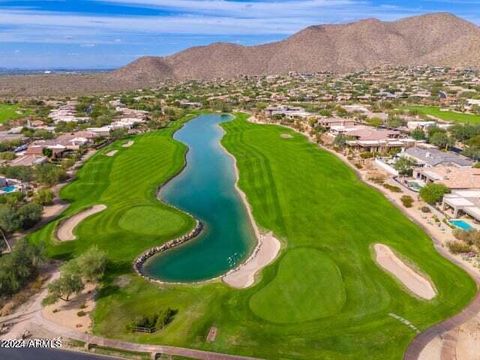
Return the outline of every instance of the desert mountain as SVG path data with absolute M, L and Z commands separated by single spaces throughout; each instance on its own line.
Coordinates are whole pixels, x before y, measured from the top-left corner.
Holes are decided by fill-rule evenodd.
M 225 43 L 218 43 L 207 46 L 191 48 L 176 54 L 163 58 L 142 58 L 116 72 L 130 76 L 141 77 L 147 74 L 154 74 L 155 78 L 192 79 L 230 78 L 236 75 L 284 74 L 290 71 L 307 72 L 329 71 L 336 72 L 347 72 L 384 65 L 436 65 L 459 66 L 480 66 L 480 28 L 473 24 L 446 12 L 408 18 L 392 22 L 384 22 L 374 19 L 368 19 L 348 24 L 311 26 L 282 41 L 264 45 L 248 47 Z M 140 68 L 139 63 L 145 65 Z
M 194 47 L 167 57 L 142 57 L 122 68 L 111 73 L 91 76 L 74 76 L 22 77 L 0 77 L 0 95 L 17 93 L 23 91 L 34 94 L 38 86 L 60 89 L 63 95 L 68 88 L 78 93 L 95 91 L 99 92 L 121 90 L 152 86 L 168 79 L 177 80 L 198 79 L 231 78 L 240 75 L 253 75 L 284 74 L 290 71 L 305 72 L 329 71 L 334 72 L 348 72 L 385 65 L 399 66 L 408 65 L 433 65 L 459 67 L 480 67 L 480 28 L 469 22 L 448 13 L 437 13 L 407 18 L 392 22 L 385 22 L 374 19 L 369 19 L 347 24 L 311 26 L 282 41 L 258 46 L 244 46 L 226 43 L 217 43 L 206 46 Z

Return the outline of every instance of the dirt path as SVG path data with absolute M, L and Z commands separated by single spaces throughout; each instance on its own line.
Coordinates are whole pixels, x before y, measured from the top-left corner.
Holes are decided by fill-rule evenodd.
M 85 342 L 89 344 L 113 348 L 122 350 L 155 354 L 164 354 L 174 356 L 182 356 L 194 359 L 213 360 L 247 360 L 256 358 L 225 354 L 179 347 L 142 344 L 127 342 L 113 339 L 109 339 L 85 333 L 85 329 L 81 328 L 77 330 L 52 321 L 44 316 L 41 303 L 48 292 L 48 281 L 44 286 L 43 290 L 28 302 L 18 309 L 14 314 L 0 318 L 0 326 L 4 323 L 14 323 L 9 332 L 0 336 L 0 339 L 10 339 L 21 338 L 22 334 L 28 329 L 35 338 L 38 331 L 40 335 L 48 334 L 50 338 L 61 337 Z M 50 280 L 51 281 L 59 277 L 59 272 L 54 272 Z
M 396 255 L 388 246 L 381 244 L 375 244 L 374 249 L 376 253 L 376 261 L 382 268 L 394 276 L 409 290 L 416 295 L 424 299 L 430 300 L 436 296 L 436 291 L 429 281 L 411 268 L 400 259 Z
M 75 215 L 60 223 L 59 227 L 56 234 L 57 238 L 61 241 L 71 241 L 76 239 L 75 234 L 74 236 L 73 231 L 78 224 L 88 217 L 98 213 L 106 209 L 106 205 L 96 205 Z

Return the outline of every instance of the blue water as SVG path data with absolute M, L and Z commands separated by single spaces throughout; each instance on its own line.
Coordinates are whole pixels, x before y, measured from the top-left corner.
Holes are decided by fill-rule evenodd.
M 160 192 L 160 199 L 188 212 L 204 223 L 205 229 L 199 237 L 176 249 L 170 250 L 154 257 L 145 264 L 144 270 L 148 275 L 165 281 L 180 282 L 194 282 L 218 277 L 234 267 L 248 256 L 255 244 L 254 232 L 245 207 L 239 194 L 235 188 L 235 176 L 233 159 L 220 147 L 220 141 L 223 136 L 223 131 L 219 126 L 220 122 L 230 121 L 229 117 L 217 115 L 202 115 L 187 123 L 174 137 L 189 147 L 186 166 L 182 173 L 169 182 Z
M 8 193 L 16 191 L 16 187 L 12 185 L 8 186 L 6 186 L 1 188 L 1 190 Z
M 466 222 L 462 220 L 450 220 L 449 222 L 456 227 L 465 231 L 471 231 L 475 229 L 471 226 L 471 225 Z

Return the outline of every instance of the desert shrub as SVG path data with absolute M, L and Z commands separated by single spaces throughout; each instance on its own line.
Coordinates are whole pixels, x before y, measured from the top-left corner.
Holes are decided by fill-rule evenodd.
M 363 168 L 362 164 L 358 163 L 355 163 L 354 166 L 358 169 L 363 169 Z
M 430 213 L 431 211 L 429 207 L 428 206 L 424 206 L 420 208 L 421 212 L 424 213 Z
M 363 159 L 370 159 L 374 157 L 375 157 L 375 153 L 369 152 L 364 152 L 360 154 L 360 157 Z
M 10 152 L 9 151 L 5 152 L 1 152 L 0 155 L 0 159 L 5 160 L 12 160 L 16 158 L 16 156 L 14 152 Z
M 80 317 L 82 317 L 88 314 L 86 312 L 81 310 L 82 311 L 77 312 L 77 316 Z
M 447 243 L 447 246 L 452 253 L 455 254 L 463 253 L 467 253 L 471 251 L 471 246 L 463 242 L 459 241 L 451 241 Z
M 179 310 L 168 308 L 165 310 L 163 310 L 158 313 L 148 316 L 145 315 L 137 317 L 134 321 L 127 325 L 127 330 L 132 331 L 137 331 L 138 329 L 147 330 L 151 332 L 154 332 L 162 329 L 172 322 Z
M 373 175 L 375 176 L 371 176 L 367 179 L 377 184 L 382 185 L 383 185 L 386 179 L 386 177 L 382 175 Z
M 412 197 L 408 195 L 403 195 L 401 198 L 402 204 L 407 208 L 411 208 L 413 204 L 413 200 L 414 201 Z
M 469 231 L 465 231 L 460 229 L 454 229 L 452 234 L 456 237 L 455 238 L 464 242 L 469 245 L 474 245 L 478 247 L 480 247 L 480 231 L 476 230 Z
M 399 193 L 403 192 L 401 190 L 398 186 L 391 185 L 386 183 L 382 185 L 384 186 L 382 187 L 384 187 L 389 190 L 395 193 Z

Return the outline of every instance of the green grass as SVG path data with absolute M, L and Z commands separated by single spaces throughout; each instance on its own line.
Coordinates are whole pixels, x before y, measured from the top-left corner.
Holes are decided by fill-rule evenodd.
M 475 283 L 460 269 L 437 254 L 430 239 L 379 193 L 358 180 L 353 171 L 333 155 L 318 148 L 296 133 L 277 126 L 249 124 L 240 114 L 235 121 L 223 124 L 226 134 L 222 144 L 237 158 L 240 174 L 240 185 L 252 205 L 254 217 L 262 228 L 273 230 L 287 245 L 278 260 L 262 272 L 261 282 L 249 289 L 235 290 L 217 282 L 204 285 L 158 286 L 147 282 L 132 273 L 131 262 L 141 251 L 186 231 L 193 226 L 193 219 L 154 200 L 156 187 L 177 173 L 184 164 L 185 147 L 172 139 L 172 134 L 178 126 L 136 137 L 133 147 L 125 149 L 118 142 L 94 156 L 80 171 L 77 180 L 62 191 L 62 196 L 73 202 L 65 217 L 94 204 L 102 203 L 108 206 L 106 210 L 84 221 L 77 229 L 78 240 L 58 245 L 52 238 L 55 222 L 31 236 L 34 241 L 46 240 L 49 255 L 60 258 L 76 256 L 95 243 L 107 251 L 109 259 L 107 275 L 99 295 L 94 316 L 94 333 L 131 341 L 181 346 L 274 359 L 399 359 L 416 333 L 388 313 L 393 313 L 407 319 L 422 330 L 460 311 L 476 293 Z M 372 257 L 371 244 L 385 243 L 431 278 L 439 294 L 433 301 L 422 301 L 408 293 L 397 281 L 378 267 Z M 139 315 L 147 315 L 168 307 L 177 308 L 179 312 L 172 323 L 163 330 L 154 334 L 134 334 L 126 332 L 126 325 Z M 165 224 L 174 218 L 177 225 L 164 228 L 146 226 L 141 235 L 126 219 L 127 212 L 147 213 L 156 208 Z M 210 326 L 219 328 L 215 343 L 205 343 Z M 102 154 L 116 148 L 120 152 L 110 158 Z M 280 137 L 286 132 L 293 137 L 287 141 Z M 149 220 L 137 220 L 145 225 Z
M 314 320 L 337 314 L 345 304 L 346 298 L 344 284 L 340 271 L 333 260 L 321 252 L 315 249 L 299 248 L 288 252 L 280 262 L 277 275 L 272 282 L 252 296 L 250 300 L 250 306 L 253 312 L 258 316 L 274 323 L 293 323 Z M 291 269 L 303 267 L 303 271 L 295 272 Z M 282 311 L 272 311 L 272 309 L 282 309 Z
M 189 225 L 189 221 L 183 216 L 179 214 L 172 214 L 169 209 L 165 209 L 152 206 L 136 206 L 126 211 L 119 220 L 118 225 L 124 230 L 141 235 L 154 235 L 162 232 L 171 236 L 173 236 L 178 233 L 178 228 L 184 228 Z
M 4 104 L 0 104 L 0 124 L 2 124 L 7 121 L 16 119 L 22 116 L 21 114 L 20 114 L 16 112 L 20 110 L 19 109 L 17 105 Z
M 407 110 L 415 110 L 424 115 L 430 115 L 439 119 L 446 121 L 456 122 L 463 123 L 480 124 L 480 115 L 467 114 L 453 111 L 440 111 L 440 107 L 430 106 L 408 106 L 404 108 Z

